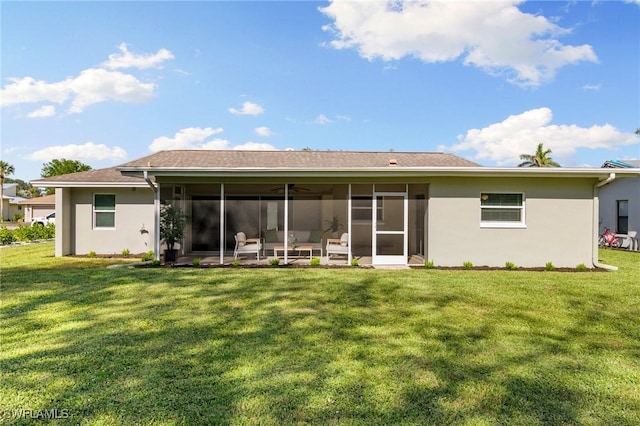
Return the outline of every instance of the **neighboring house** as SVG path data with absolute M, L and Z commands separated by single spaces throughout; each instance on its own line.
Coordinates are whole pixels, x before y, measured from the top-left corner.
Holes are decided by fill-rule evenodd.
M 229 263 L 234 253 L 236 233 L 241 232 L 248 238 L 259 238 L 263 243 L 263 255 L 271 257 L 277 249 L 285 264 L 296 252 L 283 249 L 291 246 L 290 235 L 297 237 L 296 246 L 306 246 L 315 256 L 326 255 L 327 237 L 342 237 L 341 263 L 356 257 L 361 265 L 410 264 L 430 260 L 441 266 L 461 266 L 465 261 L 480 266 L 504 266 L 507 261 L 526 267 L 540 267 L 551 261 L 555 267 L 598 266 L 597 234 L 598 188 L 613 179 L 638 176 L 639 170 L 612 171 L 600 168 L 505 168 L 483 167 L 451 154 L 424 153 L 323 151 L 226 151 L 185 150 L 159 152 L 114 168 L 88 171 L 33 181 L 35 186 L 56 188 L 56 256 L 89 253 L 119 253 L 125 248 L 134 253 L 151 249 L 160 257 L 159 216 L 161 204 L 170 202 L 181 207 L 188 218 L 188 228 L 181 249 L 182 254 L 213 257 L 218 263 Z M 342 225 L 334 236 L 327 228 L 332 221 Z
M 599 223 L 601 232 L 608 228 L 622 236 L 622 246 L 638 250 L 638 233 L 640 233 L 640 176 L 633 179 L 616 180 L 600 190 Z M 640 168 L 640 160 L 625 161 L 611 160 L 604 163 L 603 167 L 608 169 L 612 172 L 617 173 L 621 170 L 633 168 Z
M 35 217 L 44 217 L 55 211 L 55 195 L 46 195 L 48 196 L 36 197 L 23 200 L 17 203 L 23 207 L 25 223 L 31 223 L 31 219 Z
M 3 206 L 2 213 L 3 211 L 3 216 L 2 220 L 7 221 L 13 220 L 17 215 L 23 215 L 23 206 L 19 203 L 26 199 L 23 197 L 17 196 L 17 189 L 18 185 L 14 183 L 8 184 L 3 184 L 3 189 L 2 200 Z

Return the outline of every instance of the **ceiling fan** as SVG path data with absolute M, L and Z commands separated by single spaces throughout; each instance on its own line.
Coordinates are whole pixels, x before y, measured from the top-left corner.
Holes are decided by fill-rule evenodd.
M 307 191 L 311 190 L 308 188 L 298 186 L 292 183 L 291 183 L 287 185 L 288 191 L 290 193 L 295 193 Z M 281 186 L 272 189 L 271 192 L 282 193 L 284 193 L 284 188 L 285 187 Z

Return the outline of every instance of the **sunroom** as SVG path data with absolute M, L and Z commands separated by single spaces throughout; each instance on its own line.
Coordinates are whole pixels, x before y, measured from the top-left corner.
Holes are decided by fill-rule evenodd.
M 167 178 L 157 178 L 157 206 L 170 203 L 179 208 L 187 218 L 187 231 L 179 253 L 183 261 L 197 257 L 210 264 L 228 264 L 232 262 L 267 264 L 277 258 L 280 264 L 307 264 L 315 257 L 323 264 L 350 264 L 354 260 L 360 265 L 392 265 L 421 264 L 425 260 L 428 187 L 427 183 L 332 183 L 309 180 L 267 183 L 254 181 L 209 183 L 191 182 L 182 179 L 180 183 L 166 182 Z

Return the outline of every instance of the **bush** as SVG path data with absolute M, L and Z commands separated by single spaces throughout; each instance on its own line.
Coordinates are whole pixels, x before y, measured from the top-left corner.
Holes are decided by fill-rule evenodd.
M 319 266 L 321 262 L 320 258 L 315 257 L 310 260 L 310 265 L 313 266 Z
M 578 265 L 577 264 L 576 269 L 579 271 L 585 271 L 587 270 L 587 266 L 584 264 L 582 263 Z
M 274 258 L 269 261 L 269 262 L 271 266 L 278 266 L 280 262 L 280 261 L 278 258 Z
M 92 250 L 93 251 L 89 251 L 87 255 L 90 258 L 95 258 L 97 254 L 96 253 L 96 252 Z
M 359 265 L 358 259 L 353 258 L 351 261 L 351 266 L 354 266 L 355 267 Z
M 129 249 L 125 249 L 122 251 L 122 255 L 125 257 L 128 257 L 130 255 L 130 251 Z
M 545 265 L 545 270 L 548 271 L 553 271 L 555 268 L 552 262 L 547 262 Z
M 473 263 L 469 261 L 465 261 L 464 263 L 463 261 L 463 267 L 468 270 L 473 268 Z
M 238 259 L 234 259 L 231 263 L 231 266 L 234 267 L 238 267 L 240 265 L 240 261 Z
M 37 240 L 47 239 L 51 239 L 55 237 L 55 224 L 48 224 L 44 226 L 37 226 L 21 225 L 13 231 L 16 240 L 25 242 Z
M 505 268 L 508 270 L 516 270 L 517 268 L 517 267 L 513 262 L 507 261 L 505 264 Z
M 149 251 L 143 255 L 141 259 L 143 262 L 152 261 L 154 258 L 154 253 L 153 251 Z
M 192 260 L 192 264 L 193 266 L 198 267 L 201 265 L 201 259 L 197 257 Z
M 0 245 L 7 245 L 12 243 L 16 241 L 16 237 L 12 231 L 3 226 L 3 227 L 0 228 Z
M 157 267 L 161 266 L 161 261 L 159 260 L 153 260 L 151 264 L 152 264 L 153 267 Z
M 424 263 L 424 267 L 427 269 L 433 269 L 434 267 L 434 262 L 432 261 L 425 261 Z

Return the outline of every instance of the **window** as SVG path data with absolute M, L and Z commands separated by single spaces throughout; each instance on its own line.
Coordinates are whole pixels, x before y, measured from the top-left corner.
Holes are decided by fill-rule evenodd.
M 481 202 L 481 226 L 488 227 L 525 227 L 524 194 L 518 193 L 482 193 L 480 198 Z
M 94 194 L 94 228 L 115 228 L 115 209 L 116 203 L 114 194 Z
M 616 232 L 620 234 L 628 234 L 628 200 L 617 200 L 617 228 Z

